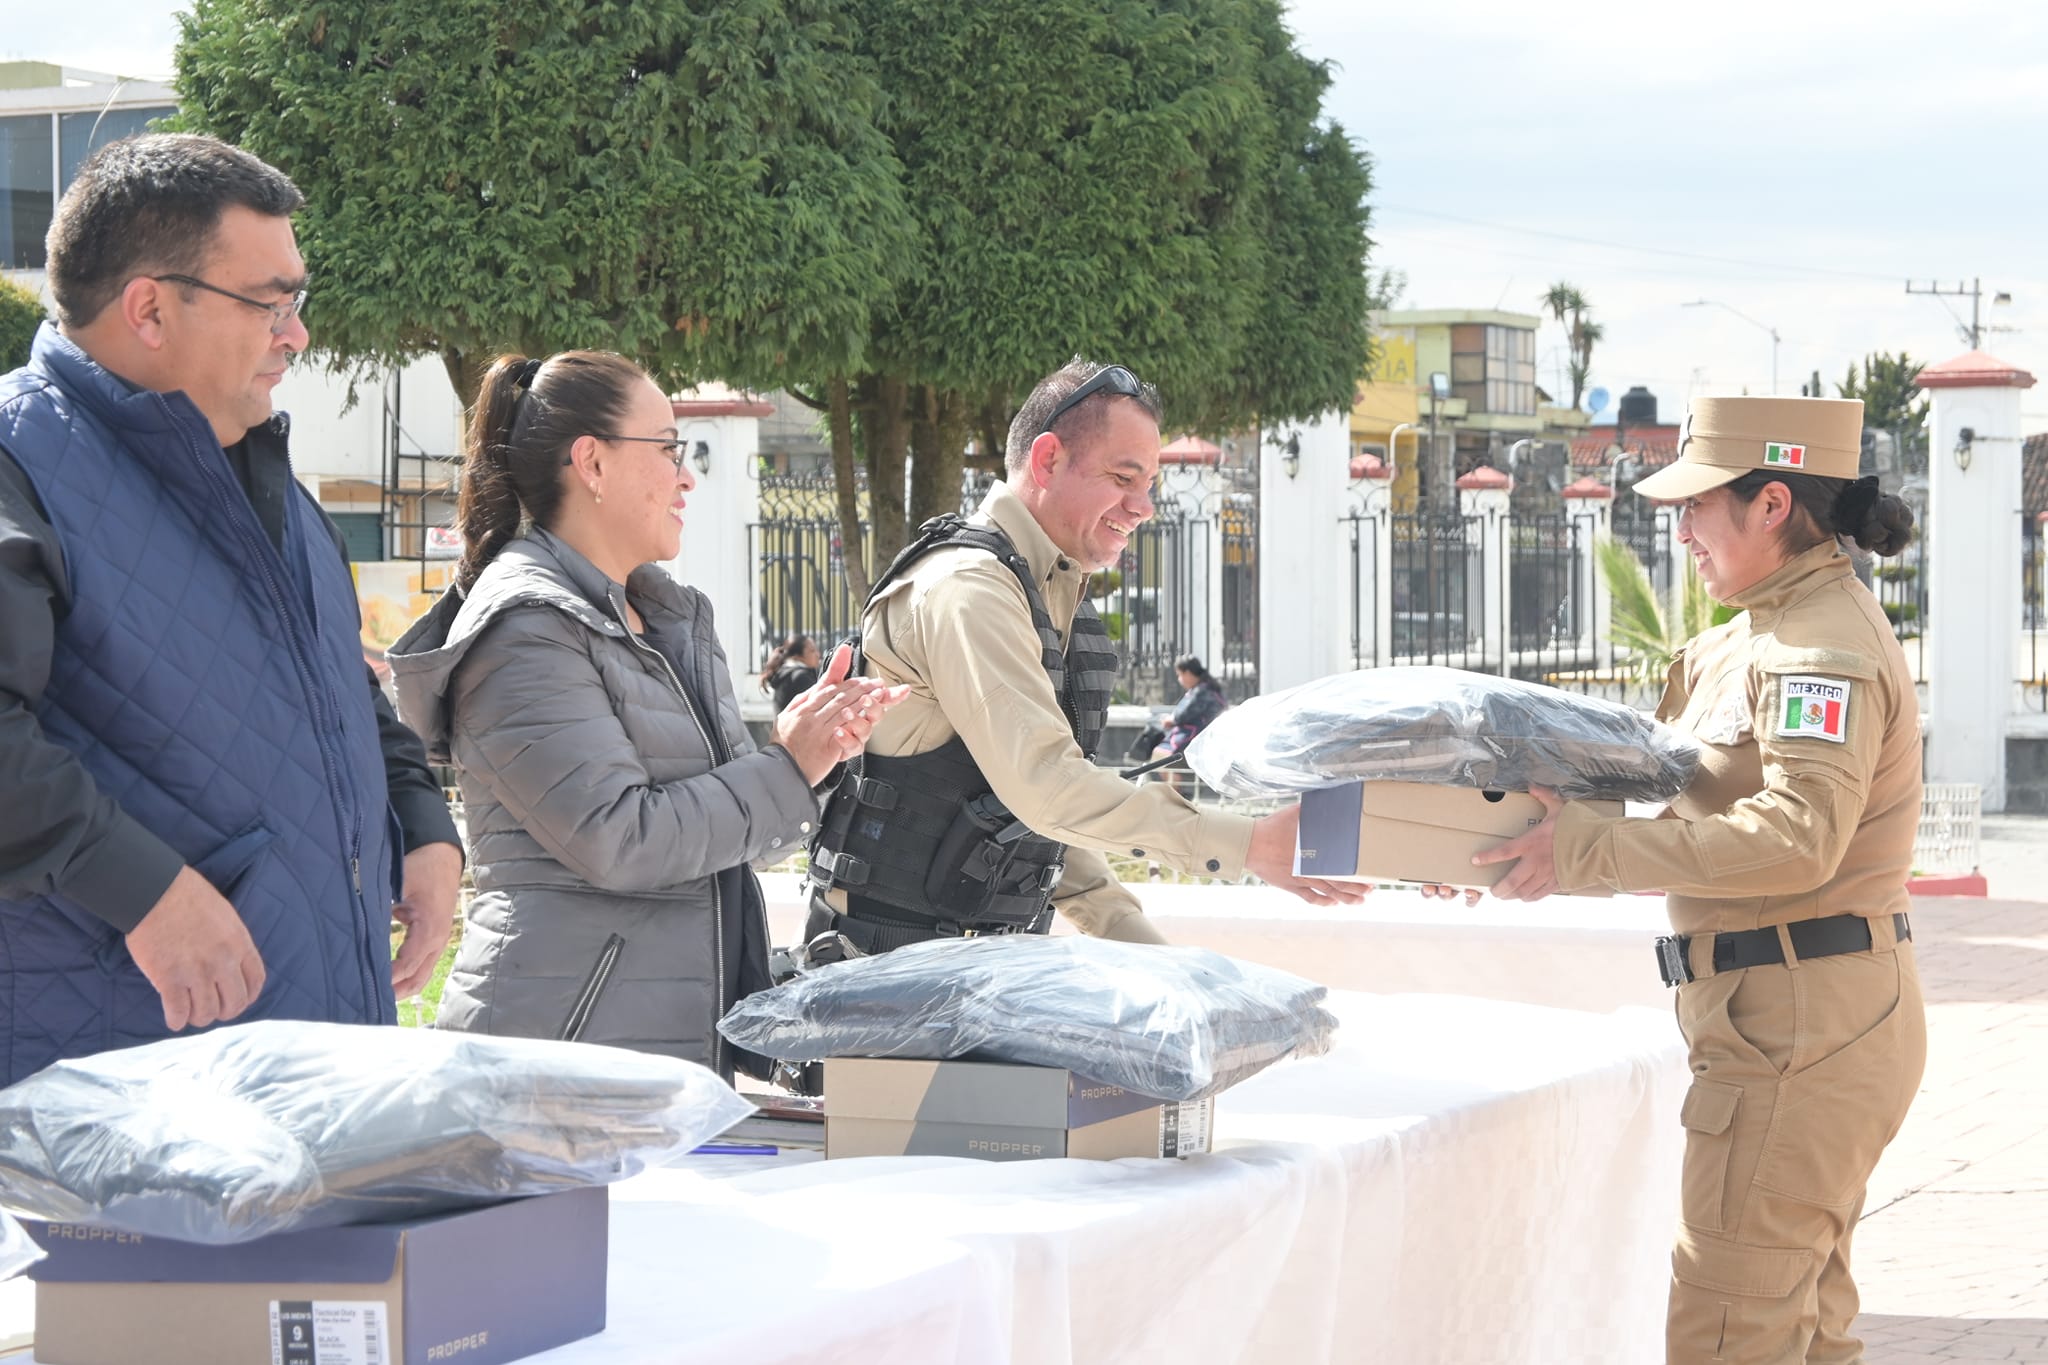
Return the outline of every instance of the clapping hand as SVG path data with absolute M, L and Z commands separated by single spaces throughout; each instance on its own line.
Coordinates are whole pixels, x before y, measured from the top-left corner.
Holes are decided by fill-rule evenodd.
M 823 780 L 835 766 L 862 753 L 875 723 L 892 707 L 909 695 L 909 685 L 890 686 L 872 678 L 848 677 L 852 655 L 851 647 L 843 644 L 836 649 L 817 683 L 796 697 L 774 722 L 773 740 L 788 751 L 812 786 Z

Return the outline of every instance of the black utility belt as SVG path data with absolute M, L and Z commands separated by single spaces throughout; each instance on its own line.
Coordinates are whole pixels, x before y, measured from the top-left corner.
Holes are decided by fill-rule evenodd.
M 1859 916 L 1844 915 L 1796 922 L 1786 926 L 1797 958 L 1803 960 L 1870 950 L 1873 944 L 1869 920 Z M 1785 957 L 1777 926 L 1759 929 L 1715 934 L 1713 945 L 1713 967 L 1716 974 L 1757 966 L 1784 963 Z M 1655 944 L 1660 977 L 1667 987 L 1695 981 L 1688 952 L 1694 935 L 1659 936 Z M 1898 942 L 1908 942 L 1912 938 L 1908 915 L 1900 911 L 1892 916 Z
M 849 896 L 848 914 L 832 912 L 820 901 L 813 904 L 827 912 L 813 923 L 812 932 L 823 932 L 816 925 L 822 923 L 826 929 L 843 935 L 862 956 L 887 952 L 910 944 L 946 938 L 963 938 L 1045 933 L 1049 927 L 1050 911 L 1044 909 L 1030 921 L 977 922 L 930 918 L 910 918 L 911 912 L 881 913 Z

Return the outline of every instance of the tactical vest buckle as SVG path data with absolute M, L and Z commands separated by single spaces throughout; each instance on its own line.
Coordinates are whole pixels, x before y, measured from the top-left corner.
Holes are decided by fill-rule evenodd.
M 810 852 L 810 875 L 812 880 L 826 886 L 838 885 L 857 886 L 866 884 L 869 879 L 869 868 L 865 861 L 846 854 L 815 846 Z
M 885 812 L 895 809 L 898 802 L 897 789 L 889 783 L 854 774 L 849 776 L 850 793 L 856 802 L 873 810 Z

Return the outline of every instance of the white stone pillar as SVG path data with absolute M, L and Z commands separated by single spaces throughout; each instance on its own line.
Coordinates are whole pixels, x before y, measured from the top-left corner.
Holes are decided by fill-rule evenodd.
M 1479 669 L 1509 675 L 1508 627 L 1512 589 L 1507 538 L 1508 515 L 1513 481 L 1509 475 L 1491 466 L 1480 466 L 1457 480 L 1462 516 L 1479 521 L 1481 537 L 1481 616 Z
M 758 421 L 773 412 L 771 404 L 715 384 L 679 395 L 673 401 L 679 438 L 685 442 L 688 466 L 698 485 L 688 496 L 680 554 L 667 567 L 678 579 L 705 592 L 711 601 L 718 631 L 744 711 L 753 712 L 752 702 L 764 702 L 756 684 L 762 659 L 756 566 L 750 561 L 748 527 L 759 519 Z
M 1223 638 L 1221 623 L 1224 501 L 1225 492 L 1218 469 L 1201 465 L 1186 476 L 1178 494 L 1178 513 L 1188 538 L 1181 581 L 1170 576 L 1162 584 L 1159 606 L 1162 622 L 1186 621 L 1189 633 L 1182 648 L 1200 658 L 1219 678 Z M 1186 594 L 1186 602 L 1175 599 L 1175 594 Z
M 1614 651 L 1609 639 L 1611 631 L 1611 603 L 1600 579 L 1595 544 L 1611 535 L 1612 488 L 1586 475 L 1562 490 L 1579 561 L 1574 588 L 1577 598 L 1574 611 L 1580 659 L 1596 667 L 1612 668 Z
M 1269 429 L 1260 452 L 1259 599 L 1260 689 L 1268 694 L 1349 668 L 1348 592 L 1343 578 L 1349 553 L 1342 522 L 1349 463 L 1348 413 L 1331 412 L 1311 422 Z
M 2005 740 L 2012 713 L 2021 601 L 2021 392 L 2035 383 L 2033 375 L 1976 350 L 1922 370 L 1916 383 L 1930 392 L 1928 621 L 1929 730 L 1926 777 L 1929 782 L 1979 784 L 1984 812 L 2005 809 Z

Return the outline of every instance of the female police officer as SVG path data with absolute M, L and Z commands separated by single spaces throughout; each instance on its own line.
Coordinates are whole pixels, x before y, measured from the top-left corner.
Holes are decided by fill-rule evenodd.
M 1521 860 L 1494 890 L 1502 898 L 1536 899 L 1553 891 L 1665 890 L 1675 935 L 1659 941 L 1660 970 L 1674 986 L 1694 1079 L 1681 1113 L 1687 1137 L 1667 1333 L 1669 1362 L 1853 1362 L 1863 1357 L 1850 1329 L 1859 1304 L 1849 1270 L 1849 1248 L 1871 1170 L 1904 1118 L 1925 1064 L 1925 1028 L 1904 892 L 1921 803 L 1921 745 L 1914 682 L 1884 613 L 1855 577 L 1838 535 L 1885 556 L 1905 548 L 1912 513 L 1857 473 L 1862 405 L 1834 399 L 1698 399 L 1688 414 L 1676 463 L 1636 485 L 1637 493 L 1681 506 L 1679 531 L 1711 596 L 1744 612 L 1692 640 L 1672 663 L 1659 715 L 1698 738 L 1705 754 L 1698 778 L 1661 820 L 1603 819 L 1566 804 L 1532 832 L 1480 858 Z

